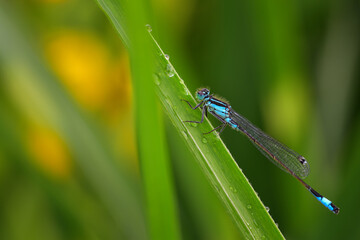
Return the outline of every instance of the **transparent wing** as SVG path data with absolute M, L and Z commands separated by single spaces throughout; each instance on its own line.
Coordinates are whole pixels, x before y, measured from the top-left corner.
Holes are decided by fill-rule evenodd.
M 291 174 L 293 173 L 302 178 L 306 178 L 308 176 L 310 169 L 309 165 L 304 157 L 279 142 L 266 134 L 261 130 L 255 126 L 248 120 L 237 113 L 231 109 L 230 112 L 230 118 L 238 124 L 239 130 L 243 132 L 258 149 L 262 153 L 272 162 L 281 169 Z

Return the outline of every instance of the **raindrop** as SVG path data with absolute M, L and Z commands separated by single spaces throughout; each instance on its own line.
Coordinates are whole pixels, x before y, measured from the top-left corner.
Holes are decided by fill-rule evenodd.
M 237 189 L 232 187 L 230 187 L 230 190 L 235 193 L 237 192 Z
M 182 131 L 182 134 L 184 137 L 186 141 L 188 138 L 188 134 L 184 131 Z
M 189 95 L 190 95 L 185 86 L 183 89 L 184 90 L 184 94 L 188 96 Z
M 154 74 L 154 81 L 157 86 L 159 86 L 161 82 L 160 81 L 159 75 L 158 74 Z
M 167 64 L 166 72 L 169 77 L 173 77 L 174 75 L 174 71 L 173 67 L 169 64 Z
M 145 26 L 146 26 L 148 32 L 152 32 L 152 28 L 150 24 L 146 24 Z

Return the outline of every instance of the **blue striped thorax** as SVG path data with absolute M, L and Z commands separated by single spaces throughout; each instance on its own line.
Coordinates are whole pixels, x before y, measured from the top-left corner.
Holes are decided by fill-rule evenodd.
M 197 99 L 204 102 L 204 107 L 206 107 L 208 112 L 209 112 L 219 119 L 219 118 L 222 119 L 229 124 L 229 126 L 233 128 L 233 129 L 237 129 L 239 127 L 237 123 L 233 120 L 232 120 L 230 116 L 231 106 L 227 103 L 216 98 L 211 95 L 209 90 L 205 88 L 204 88 L 197 91 L 196 96 Z
M 206 107 L 208 107 L 208 111 L 212 113 L 213 114 L 215 114 L 223 119 L 229 118 L 229 114 L 230 106 L 227 104 L 223 102 L 213 98 L 210 98 L 205 104 Z

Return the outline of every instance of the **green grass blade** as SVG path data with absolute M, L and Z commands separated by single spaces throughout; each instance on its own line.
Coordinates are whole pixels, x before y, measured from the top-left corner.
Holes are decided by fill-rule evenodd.
M 125 20 L 126 17 L 124 13 L 124 7 L 122 2 L 120 1 L 95 0 L 111 20 L 113 24 L 120 36 L 125 46 L 129 48 L 130 43 L 126 27 L 127 27 Z
M 159 105 L 157 100 L 152 77 L 152 73 L 154 70 L 154 58 L 150 41 L 145 30 L 146 14 L 146 8 L 142 1 L 128 1 L 127 5 L 129 12 L 129 36 L 132 46 L 129 50 L 131 63 L 135 109 L 136 120 L 137 140 L 139 149 L 140 165 L 146 200 L 146 207 L 150 239 L 155 239 L 164 240 L 171 239 L 175 240 L 180 239 L 180 233 L 174 193 L 175 192 L 172 180 L 169 161 L 166 150 L 164 127 L 159 109 Z
M 260 200 L 222 141 L 216 134 L 203 135 L 202 133 L 210 131 L 213 128 L 208 120 L 205 120 L 203 124 L 195 125 L 182 122 L 188 120 L 200 119 L 201 116 L 200 111 L 193 111 L 180 99 L 185 99 L 195 104 L 194 100 L 186 86 L 155 41 L 157 54 L 156 60 L 158 69 L 155 75 L 155 82 L 158 95 L 169 117 L 176 128 L 183 137 L 189 147 L 196 157 L 201 167 L 237 225 L 242 235 L 248 239 L 283 239 L 282 235 Z M 113 0 L 104 0 L 100 2 L 107 7 L 102 7 L 112 22 L 119 22 L 114 13 L 118 9 L 111 7 L 116 5 Z M 118 31 L 122 37 L 121 28 Z

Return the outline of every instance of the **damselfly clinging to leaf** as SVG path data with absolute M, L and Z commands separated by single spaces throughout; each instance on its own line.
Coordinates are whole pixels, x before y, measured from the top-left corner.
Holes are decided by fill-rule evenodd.
M 253 125 L 250 121 L 234 111 L 228 103 L 222 101 L 211 95 L 209 90 L 205 88 L 196 91 L 196 99 L 200 102 L 193 108 L 190 103 L 186 101 L 192 109 L 202 108 L 202 115 L 200 121 L 186 121 L 184 122 L 202 123 L 205 115 L 209 112 L 223 123 L 209 132 L 208 133 L 212 132 L 218 129 L 220 129 L 219 133 L 221 133 L 227 125 L 245 134 L 258 149 L 262 153 L 279 168 L 287 172 L 293 176 L 316 197 L 315 198 L 335 214 L 339 214 L 339 208 L 335 206 L 332 202 L 317 192 L 301 179 L 306 177 L 309 173 L 309 166 L 305 158 L 266 134 L 258 128 Z

